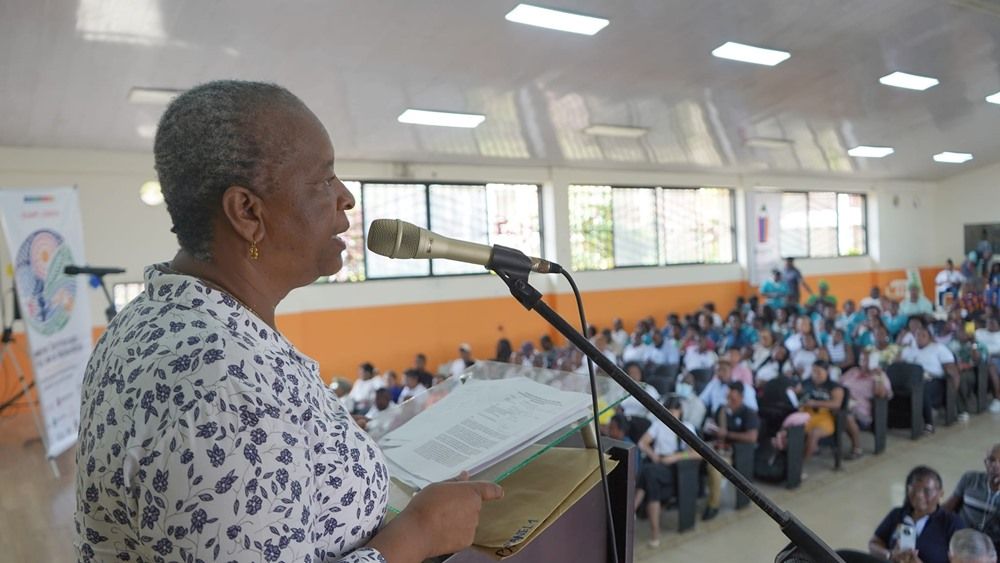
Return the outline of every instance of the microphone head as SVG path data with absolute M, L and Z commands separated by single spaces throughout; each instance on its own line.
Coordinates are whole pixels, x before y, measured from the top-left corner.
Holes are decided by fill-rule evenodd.
M 396 219 L 375 219 L 370 225 L 368 231 L 367 245 L 368 249 L 377 254 L 391 258 L 412 258 L 416 257 L 419 245 L 421 228 L 407 222 Z

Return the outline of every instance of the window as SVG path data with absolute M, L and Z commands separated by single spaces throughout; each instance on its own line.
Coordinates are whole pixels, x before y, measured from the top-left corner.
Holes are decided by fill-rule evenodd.
M 112 292 L 115 307 L 117 311 L 121 311 L 124 307 L 144 290 L 144 283 L 140 282 L 128 282 L 126 283 L 117 283 L 113 285 Z
M 628 266 L 648 266 L 699 263 L 731 263 L 734 256 L 733 207 L 731 190 L 712 188 L 642 188 L 575 185 L 569 187 L 569 197 L 572 261 L 574 270 L 597 270 Z
M 864 255 L 867 251 L 866 195 L 860 194 L 826 192 L 784 192 L 782 196 L 780 224 L 780 241 L 782 257 L 806 257 L 815 258 Z
M 381 218 L 397 218 L 446 236 L 486 244 L 499 244 L 519 249 L 529 255 L 537 256 L 542 253 L 538 186 L 518 184 L 455 184 L 393 183 L 346 181 L 346 185 L 356 200 L 355 207 L 347 212 L 352 226 L 342 236 L 347 244 L 343 269 L 335 275 L 319 281 L 347 282 L 404 277 L 482 273 L 486 271 L 483 267 L 449 260 L 395 260 L 367 251 L 364 239 L 373 220 Z

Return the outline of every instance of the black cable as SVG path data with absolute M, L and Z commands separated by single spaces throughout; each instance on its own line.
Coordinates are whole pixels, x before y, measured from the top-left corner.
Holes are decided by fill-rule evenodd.
M 599 423 L 600 408 L 598 402 L 598 395 L 594 363 L 588 356 L 584 355 L 587 361 L 591 388 L 593 417 L 601 480 L 607 514 L 608 529 L 611 545 L 612 563 L 619 563 L 618 549 L 611 502 L 609 490 L 607 473 Z M 581 294 L 573 278 L 565 268 L 560 270 L 572 288 L 576 301 L 582 327 L 582 333 L 586 336 L 588 327 Z

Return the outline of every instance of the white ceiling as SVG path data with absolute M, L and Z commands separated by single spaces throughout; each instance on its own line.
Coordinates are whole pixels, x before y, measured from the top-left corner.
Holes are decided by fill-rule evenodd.
M 150 134 L 163 107 L 130 105 L 125 98 L 132 86 L 183 88 L 215 78 L 262 79 L 283 84 L 304 99 L 327 125 L 340 158 L 397 161 L 600 166 L 683 171 L 766 171 L 797 174 L 935 180 L 1000 160 L 1000 106 L 985 103 L 984 97 L 1000 90 L 1000 15 L 937 0 L 547 0 L 544 5 L 609 18 L 610 25 L 592 38 L 505 22 L 514 0 L 4 0 L 0 4 L 0 145 L 150 150 Z M 473 131 L 399 124 L 395 118 L 407 107 L 485 113 L 488 121 Z M 715 59 L 709 52 L 729 40 L 789 51 L 792 59 L 772 68 Z M 896 70 L 937 77 L 942 84 L 922 93 L 881 86 L 877 78 Z M 596 139 L 580 132 L 591 123 L 635 125 L 651 129 L 642 139 Z M 897 152 L 882 160 L 853 159 L 845 151 L 856 144 L 891 145 Z M 935 164 L 930 156 L 944 150 L 974 153 L 975 161 L 964 165 Z M 748 137 L 775 137 L 793 140 L 795 145 L 770 150 L 746 146 Z M 1000 5 L 999 0 L 963 0 L 986 5 Z

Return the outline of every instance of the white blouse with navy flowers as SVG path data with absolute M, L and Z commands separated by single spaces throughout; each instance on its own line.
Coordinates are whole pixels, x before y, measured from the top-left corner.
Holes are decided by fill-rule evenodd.
M 376 550 L 363 547 L 381 524 L 387 508 L 388 479 L 381 451 L 357 426 L 319 377 L 317 363 L 299 353 L 287 340 L 230 297 L 189 276 L 168 273 L 162 266 L 147 267 L 145 291 L 116 317 L 98 343 L 85 373 L 77 462 L 76 546 L 79 561 L 180 561 L 385 562 Z

